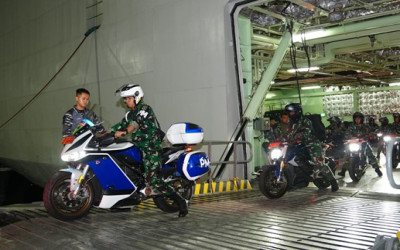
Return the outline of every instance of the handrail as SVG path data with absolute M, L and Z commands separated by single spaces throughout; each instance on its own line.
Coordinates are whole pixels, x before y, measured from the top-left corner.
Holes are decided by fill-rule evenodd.
M 400 137 L 395 137 L 397 138 L 392 138 L 387 142 L 386 155 L 386 168 L 388 179 L 390 183 L 393 188 L 400 189 L 400 185 L 396 183 L 393 176 L 392 165 L 392 155 L 393 147 L 395 142 L 400 142 Z
M 250 162 L 253 158 L 253 152 L 251 143 L 247 141 L 216 141 L 210 140 L 208 141 L 203 141 L 203 146 L 207 146 L 207 150 L 208 156 L 210 160 L 211 165 L 227 164 L 231 164 L 235 167 L 235 169 L 238 164 L 245 164 Z M 212 160 L 212 156 L 211 149 L 213 145 L 232 145 L 233 147 L 233 160 L 215 161 Z M 244 155 L 244 160 L 238 160 L 237 147 L 240 145 L 244 145 L 242 144 L 248 145 L 249 151 L 248 149 L 249 155 Z M 215 172 L 219 170 L 216 167 L 213 171 L 212 176 L 214 176 Z

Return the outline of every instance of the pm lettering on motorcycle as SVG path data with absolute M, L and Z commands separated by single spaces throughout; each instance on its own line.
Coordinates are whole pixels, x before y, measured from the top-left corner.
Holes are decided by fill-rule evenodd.
M 204 157 L 200 158 L 200 163 L 201 167 L 209 167 L 210 163 L 209 159 Z

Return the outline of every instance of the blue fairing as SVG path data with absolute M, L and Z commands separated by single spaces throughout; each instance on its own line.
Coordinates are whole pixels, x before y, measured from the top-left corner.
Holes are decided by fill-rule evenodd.
M 174 167 L 168 164 L 166 164 L 162 166 L 162 170 L 167 170 L 172 168 Z M 175 171 L 173 174 L 173 176 L 180 177 L 182 176 L 182 172 L 180 171 Z
M 184 175 L 187 179 L 192 180 L 194 180 L 200 177 L 209 171 L 210 167 L 210 162 L 207 156 L 204 152 L 193 152 L 191 153 L 185 154 L 180 156 L 178 160 L 177 167 L 178 172 L 182 175 Z
M 91 168 L 101 184 L 103 190 L 108 191 L 123 191 L 123 190 L 132 192 L 136 190 L 136 186 L 129 180 L 125 174 L 115 163 L 110 157 L 105 155 L 104 157 L 101 157 L 87 163 Z
M 117 155 L 121 155 L 121 154 L 125 155 L 138 162 L 141 162 L 142 160 L 141 154 L 140 150 L 136 147 L 132 147 L 122 151 L 114 154 Z

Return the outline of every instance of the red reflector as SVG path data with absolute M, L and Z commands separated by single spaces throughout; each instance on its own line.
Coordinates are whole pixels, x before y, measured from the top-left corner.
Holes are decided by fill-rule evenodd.
M 76 136 L 71 136 L 63 138 L 61 143 L 64 145 L 66 144 L 70 144 L 74 141 L 75 137 Z
M 280 146 L 280 142 L 272 142 L 274 143 L 270 143 L 268 147 L 269 149 L 273 148 L 278 147 Z

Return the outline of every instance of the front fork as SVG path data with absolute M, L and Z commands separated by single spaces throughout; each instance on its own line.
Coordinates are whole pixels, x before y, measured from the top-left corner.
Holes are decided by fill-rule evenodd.
M 70 172 L 71 172 L 70 189 L 71 194 L 71 198 L 76 198 L 77 195 L 81 187 L 81 184 L 83 180 L 84 180 L 89 169 L 89 165 L 85 165 L 82 171 L 82 167 L 81 163 L 77 168 L 71 168 L 64 170 Z
M 287 145 L 282 148 L 282 157 L 280 162 L 280 166 L 279 173 L 277 177 L 277 182 L 281 182 L 281 180 L 284 168 L 285 168 L 286 159 L 286 155 L 288 147 Z
M 283 172 L 283 171 L 285 167 L 285 161 L 282 160 L 280 163 L 280 167 L 278 176 L 277 177 L 277 181 L 278 183 L 283 181 L 281 179 Z

